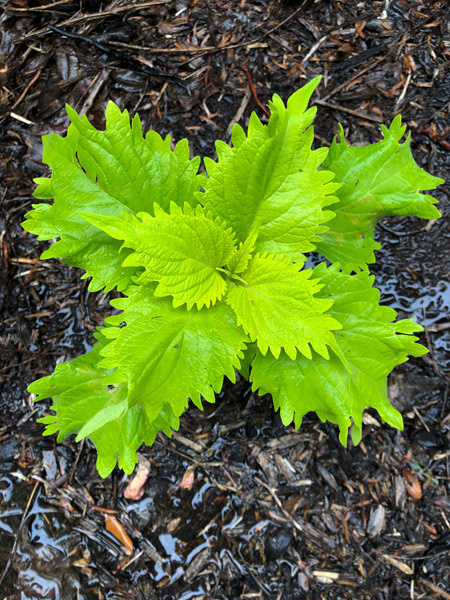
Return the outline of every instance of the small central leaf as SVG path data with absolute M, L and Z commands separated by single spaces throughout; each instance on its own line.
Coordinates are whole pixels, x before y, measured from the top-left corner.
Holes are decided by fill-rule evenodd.
M 124 240 L 124 246 L 135 250 L 124 261 L 123 266 L 139 266 L 145 269 L 139 280 L 142 283 L 157 281 L 155 295 L 159 297 L 172 296 L 174 307 L 186 304 L 189 310 L 195 303 L 198 309 L 213 304 L 224 295 L 227 285 L 220 272 L 221 268 L 235 249 L 233 234 L 221 223 L 208 217 L 199 205 L 194 211 L 189 205 L 185 205 L 184 211 L 172 203 L 170 215 L 155 206 L 155 217 L 145 213 L 139 213 L 138 218 L 124 213 L 121 218 L 105 217 L 83 213 L 84 218 L 114 238 Z

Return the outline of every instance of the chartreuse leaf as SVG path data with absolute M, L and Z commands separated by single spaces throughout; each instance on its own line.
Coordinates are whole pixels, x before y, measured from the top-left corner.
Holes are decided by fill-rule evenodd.
M 172 296 L 174 308 L 186 303 L 189 310 L 195 303 L 198 309 L 214 303 L 224 295 L 227 285 L 219 268 L 223 266 L 234 250 L 234 237 L 231 231 L 219 222 L 208 217 L 200 205 L 194 210 L 187 203 L 183 210 L 172 202 L 169 214 L 156 207 L 154 217 L 146 213 L 139 213 L 137 218 L 124 212 L 121 218 L 91 215 L 82 213 L 89 222 L 107 233 L 114 238 L 124 240 L 124 246 L 135 251 L 124 260 L 124 266 L 133 267 L 144 267 L 145 271 L 138 281 L 142 283 L 154 281 L 159 281 L 154 293 L 157 297 Z
M 161 410 L 165 403 L 169 403 L 175 415 L 179 416 L 186 409 L 188 396 L 201 409 L 201 397 L 210 402 L 215 402 L 214 393 L 221 391 L 224 375 L 233 381 L 248 339 L 243 330 L 236 325 L 236 318 L 230 307 L 219 303 L 207 309 L 198 310 L 194 307 L 190 310 L 183 306 L 174 308 L 170 299 L 153 297 L 154 284 L 138 286 L 128 298 L 113 300 L 113 306 L 124 311 L 121 315 L 107 319 L 110 326 L 102 332 L 113 341 L 101 351 L 104 357 L 99 366 L 118 369 L 105 380 L 112 385 L 128 382 L 128 405 L 141 405 L 150 419 Z
M 235 249 L 229 258 L 227 264 L 229 271 L 233 274 L 239 274 L 246 270 L 252 254 L 254 250 L 256 241 L 258 234 L 258 230 L 255 228 L 249 235 L 245 241 L 240 243 L 238 248 Z
M 151 444 L 160 429 L 170 436 L 171 428 L 178 429 L 179 421 L 167 403 L 149 419 L 147 413 L 138 406 L 128 407 L 126 383 L 122 383 L 116 387 L 105 384 L 104 380 L 112 371 L 98 366 L 100 348 L 104 347 L 104 339 L 94 346 L 92 351 L 71 361 L 58 365 L 52 375 L 38 380 L 29 386 L 29 391 L 37 395 L 36 401 L 52 396 L 53 402 L 51 409 L 56 413 L 39 420 L 46 425 L 44 436 L 58 432 L 58 442 L 63 442 L 70 434 L 77 434 L 77 441 L 84 437 L 89 437 L 96 446 L 98 454 L 97 469 L 102 477 L 107 477 L 115 466 L 119 457 L 119 465 L 126 473 L 131 473 L 137 461 L 136 451 L 142 443 Z
M 189 148 L 186 140 L 180 141 L 172 152 L 169 136 L 163 140 L 156 132 L 150 131 L 144 139 L 139 116 L 134 116 L 131 126 L 127 110 L 123 112 L 111 101 L 106 108 L 106 131 L 95 130 L 86 117 L 80 118 L 69 106 L 67 110 L 72 122 L 65 138 L 52 134 L 43 138 L 43 161 L 52 168 L 51 179 L 39 178 L 35 197 L 42 199 L 54 198 L 54 203 L 34 205 L 34 209 L 26 215 L 25 229 L 39 236 L 40 240 L 61 238 L 42 254 L 43 258 L 61 258 L 67 263 L 86 270 L 85 277 L 92 277 L 89 290 L 110 289 L 116 286 L 120 291 L 127 287 L 136 268 L 123 268 L 122 263 L 128 252 L 119 253 L 120 243 L 81 218 L 80 211 L 87 211 L 98 215 L 119 216 L 124 212 L 132 214 L 142 211 L 152 214 L 155 202 L 166 211 L 172 202 L 182 207 L 186 202 L 192 206 L 197 205 L 193 194 L 201 188 L 205 175 L 197 175 L 200 159 L 189 160 Z
M 432 190 L 445 181 L 431 175 L 419 167 L 413 159 L 410 148 L 410 135 L 403 144 L 398 143 L 405 131 L 399 114 L 393 121 L 389 129 L 382 127 L 384 139 L 376 144 L 354 147 L 348 145 L 341 130 L 340 141 L 334 140 L 325 163 L 326 168 L 335 173 L 335 181 L 342 184 L 336 193 L 340 203 L 334 205 L 335 218 L 327 223 L 329 230 L 317 246 L 317 250 L 332 262 L 337 261 L 350 270 L 365 268 L 367 264 L 375 262 L 374 250 L 380 249 L 381 245 L 373 240 L 374 229 L 378 221 L 388 215 L 415 216 L 428 219 L 437 218 L 441 215 L 434 205 L 438 201 L 428 195 L 421 194 L 419 190 Z
M 276 252 L 291 256 L 299 263 L 302 259 L 301 253 L 315 249 L 315 242 L 321 239 L 318 234 L 326 232 L 324 224 L 335 215 L 323 208 L 337 200 L 332 195 L 338 186 L 331 182 L 333 174 L 324 170 L 316 170 L 327 154 L 327 149 L 312 151 L 313 131 L 310 127 L 316 111 L 315 107 L 305 111 L 309 99 L 320 79 L 316 78 L 291 96 L 286 107 L 279 96 L 275 95 L 270 103 L 271 115 L 268 125 L 263 125 L 253 113 L 250 120 L 247 137 L 239 125 L 235 125 L 232 134 L 233 147 L 217 141 L 218 163 L 206 158 L 205 163 L 209 177 L 205 185 L 205 193 L 196 195 L 205 208 L 232 228 L 239 242 L 244 242 L 254 230 L 258 228 L 258 236 L 255 246 L 257 252 L 264 253 Z
M 50 179 L 39 178 L 35 197 L 54 202 L 35 205 L 23 227 L 43 240 L 60 238 L 42 257 L 58 257 L 85 270 L 92 290 L 122 290 L 127 296 L 111 302 L 122 314 L 109 317 L 94 349 L 86 355 L 57 367 L 53 375 L 37 381 L 28 388 L 40 398 L 52 396 L 55 415 L 43 418 L 47 434 L 58 432 L 59 442 L 74 433 L 77 440 L 87 437 L 97 446 L 99 473 L 107 477 L 117 462 L 127 473 L 133 469 L 140 443 L 151 444 L 160 429 L 169 435 L 191 399 L 201 409 L 202 398 L 212 403 L 226 376 L 234 382 L 235 368 L 252 381 L 253 389 L 270 393 L 284 423 L 298 425 L 308 411 L 339 425 L 341 442 L 345 445 L 350 424 L 354 441 L 360 440 L 363 410 L 372 405 L 388 423 L 401 429 L 403 421 L 386 396 L 386 376 L 397 364 L 426 351 L 412 334 L 419 329 L 410 319 L 395 322 L 396 312 L 379 304 L 379 292 L 373 288 L 366 264 L 374 261 L 374 227 L 379 219 L 389 214 L 438 217 L 434 199 L 419 192 L 435 188 L 442 180 L 425 173 L 412 159 L 409 138 L 400 145 L 404 130 L 398 117 L 383 133 L 385 139 L 371 146 L 351 148 L 342 135 L 330 148 L 312 150 L 314 108 L 307 110 L 308 101 L 319 81 L 318 77 L 291 96 L 286 106 L 276 94 L 270 103 L 271 115 L 266 126 L 253 113 L 246 133 L 238 124 L 232 129 L 232 146 L 217 142 L 218 161 L 205 160 L 208 176 L 198 175 L 199 159 L 190 159 L 186 140 L 171 149 L 171 142 L 152 131 L 143 137 L 139 116 L 132 119 L 111 102 L 106 109 L 106 131 L 99 131 L 68 108 L 72 122 L 65 138 L 54 135 L 44 137 L 44 161 L 53 169 Z M 328 268 L 324 263 L 313 270 L 300 270 L 309 251 L 316 249 L 335 264 Z
M 301 356 L 293 360 L 283 352 L 276 361 L 274 356 L 258 354 L 252 365 L 251 379 L 254 390 L 259 389 L 259 394 L 272 393 L 275 409 L 280 409 L 280 416 L 284 424 L 289 424 L 294 418 L 296 427 L 300 426 L 303 415 L 314 410 L 322 420 L 328 420 L 339 425 L 341 442 L 346 446 L 348 429 L 353 420 L 354 426 L 353 436 L 356 443 L 360 440 L 363 411 L 370 406 L 375 408 L 383 419 L 398 429 L 403 428 L 401 416 L 389 402 L 386 390 L 386 377 L 396 365 L 407 360 L 407 355 L 420 356 L 428 351 L 410 334 L 423 329 L 408 319 L 393 323 L 397 313 L 392 309 L 379 305 L 379 290 L 372 288 L 373 278 L 364 271 L 352 276 L 339 271 L 339 266 L 332 266 L 328 270 L 323 262 L 314 271 L 314 277 L 318 277 L 324 286 L 317 295 L 335 301 L 328 313 L 342 324 L 342 329 L 335 332 L 336 340 L 347 361 L 349 368 L 345 368 L 341 360 L 331 351 L 329 361 L 315 354 L 310 361 Z
M 282 348 L 294 360 L 298 350 L 308 359 L 312 358 L 311 348 L 327 359 L 329 355 L 327 347 L 335 345 L 334 337 L 332 331 L 341 328 L 340 323 L 325 312 L 332 304 L 331 300 L 314 296 L 322 287 L 316 279 L 310 279 L 313 270 L 298 271 L 296 266 L 284 259 L 268 256 L 257 255 L 250 261 L 247 269 L 242 275 L 242 280 L 231 287 L 226 299 L 237 315 L 237 323 L 241 325 L 252 341 L 256 341 L 258 348 L 264 356 L 269 348 L 276 360 Z
M 244 355 L 242 359 L 240 359 L 240 363 L 239 372 L 246 380 L 249 380 L 251 366 L 255 358 L 259 351 L 256 342 L 247 345 L 246 349 L 244 351 Z

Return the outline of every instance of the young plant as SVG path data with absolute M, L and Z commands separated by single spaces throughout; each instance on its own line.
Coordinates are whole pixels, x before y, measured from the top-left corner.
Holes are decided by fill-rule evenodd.
M 159 429 L 170 436 L 190 400 L 200 409 L 203 399 L 213 403 L 225 376 L 234 381 L 236 368 L 252 382 L 253 391 L 270 394 L 284 424 L 300 427 L 303 415 L 310 411 L 339 426 L 341 443 L 346 445 L 350 425 L 354 444 L 361 439 L 362 413 L 369 406 L 376 408 L 383 420 L 401 430 L 402 417 L 389 402 L 386 391 L 387 376 L 396 365 L 427 351 L 412 334 L 422 328 L 409 319 L 395 322 L 396 311 L 381 305 L 367 266 L 375 261 L 374 250 L 381 247 L 373 238 L 376 222 L 388 215 L 414 215 L 424 218 L 440 217 L 433 198 L 418 191 L 433 189 L 443 181 L 423 171 L 412 159 L 409 137 L 400 145 L 405 129 L 398 115 L 388 129 L 382 126 L 383 140 L 369 146 L 350 147 L 342 131 L 329 148 L 312 149 L 314 109 L 306 106 L 319 81 L 318 77 L 290 96 L 286 106 L 277 94 L 270 103 L 271 117 L 265 126 L 253 112 L 246 133 L 237 123 L 232 130 L 232 147 L 221 141 L 216 142 L 218 161 L 205 158 L 206 175 L 198 172 L 201 158 L 190 159 L 187 140 L 182 140 L 172 149 L 170 137 L 163 139 L 152 130 L 143 137 L 139 116 L 132 120 L 111 101 L 106 108 L 106 131 L 99 131 L 67 107 L 72 122 L 64 139 L 54 134 L 44 137 L 43 161 L 53 170 L 50 178 L 39 178 L 35 197 L 54 202 L 34 205 L 23 226 L 42 240 L 61 238 L 41 255 L 84 269 L 91 291 L 118 289 L 124 296 L 110 303 L 123 313 L 106 318 L 91 352 L 56 367 L 54 373 L 31 384 L 28 390 L 40 399 L 52 396 L 55 415 L 43 417 L 46 436 L 58 432 L 58 442 L 72 434 L 93 440 L 98 452 L 97 469 L 103 478 L 117 465 L 129 474 L 136 463 L 136 451 L 142 443 L 152 444 Z M 303 267 L 311 250 L 328 259 L 312 269 Z

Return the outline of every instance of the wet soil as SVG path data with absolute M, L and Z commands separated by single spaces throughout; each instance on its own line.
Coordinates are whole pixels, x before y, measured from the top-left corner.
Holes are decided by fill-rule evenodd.
M 373 269 L 385 303 L 427 326 L 422 337 L 431 354 L 396 368 L 389 381 L 390 398 L 405 416 L 403 433 L 382 425 L 375 413 L 367 411 L 362 443 L 356 448 L 342 449 L 334 427 L 306 417 L 300 431 L 283 427 L 268 397 L 256 398 L 245 381 L 227 383 L 216 404 L 186 412 L 176 438 L 159 437 L 152 448 L 140 449 L 151 466 L 140 500 L 123 497 L 130 479 L 117 471 L 102 481 L 95 471 L 95 453 L 89 443 L 56 445 L 54 438 L 43 438 L 35 419 L 47 411 L 49 402 L 33 406 L 25 389 L 28 383 L 90 348 L 93 332 L 108 313 L 108 297 L 89 293 L 77 270 L 38 258 L 45 246 L 19 227 L 32 202 L 33 178 L 48 173 L 41 161 L 41 135 L 53 131 L 63 133 L 68 123 L 64 108 L 66 101 L 100 127 L 107 99 L 140 114 L 145 128 L 188 138 L 195 152 L 214 156 L 214 138 L 228 138 L 233 121 L 247 122 L 252 109 L 262 115 L 272 92 L 285 98 L 314 75 L 324 75 L 316 97 L 320 109 L 315 124 L 318 145 L 331 141 L 340 121 L 352 143 L 370 143 L 380 138 L 379 125 L 400 112 L 412 133 L 415 159 L 433 174 L 450 178 L 449 2 L 415 0 L 288 2 L 238 0 L 125 2 L 0 0 L 0 408 L 0 597 L 10 600 L 186 599 L 411 599 L 450 598 L 449 406 L 450 362 L 450 240 L 448 187 L 435 191 L 444 217 L 436 222 L 394 218 L 382 222 L 377 235 L 383 245 Z M 118 519 L 111 534 L 111 517 Z

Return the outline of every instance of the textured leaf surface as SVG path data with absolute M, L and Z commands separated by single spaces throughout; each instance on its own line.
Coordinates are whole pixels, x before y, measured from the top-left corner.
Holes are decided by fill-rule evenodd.
M 221 273 L 217 268 L 223 267 L 234 249 L 234 235 L 218 222 L 207 217 L 199 205 L 194 212 L 189 205 L 185 205 L 184 211 L 172 203 L 170 215 L 155 207 L 155 218 L 147 213 L 139 213 L 138 218 L 124 213 L 120 218 L 81 214 L 92 224 L 98 227 L 113 237 L 124 241 L 124 245 L 134 251 L 125 259 L 124 266 L 145 267 L 145 272 L 140 278 L 139 282 L 159 281 L 154 294 L 159 297 L 172 296 L 174 307 L 186 304 L 189 310 L 195 303 L 198 309 L 213 304 L 222 297 L 226 289 L 226 283 Z
M 150 131 L 144 139 L 139 116 L 134 117 L 131 128 L 128 111 L 122 112 L 112 101 L 106 109 L 106 131 L 97 131 L 84 116 L 82 120 L 71 108 L 67 109 L 72 121 L 65 139 L 53 134 L 43 137 L 43 161 L 53 169 L 50 180 L 39 179 L 35 197 L 42 199 L 54 198 L 54 203 L 34 205 L 34 210 L 27 214 L 24 228 L 39 236 L 40 241 L 60 237 L 41 257 L 46 258 L 61 258 L 67 263 L 84 269 L 87 277 L 91 277 L 90 290 L 109 290 L 116 286 L 121 290 L 126 288 L 137 269 L 121 267 L 126 254 L 119 255 L 120 243 L 82 219 L 79 212 L 86 211 L 100 215 L 119 216 L 124 212 L 131 214 L 143 211 L 153 214 L 154 202 L 166 210 L 172 201 L 181 206 L 186 202 L 193 206 L 197 203 L 193 195 L 202 185 L 205 177 L 196 175 L 199 164 L 199 158 L 190 161 L 187 141 L 183 140 L 171 151 L 170 138 L 162 139 L 155 131 Z
M 63 442 L 70 434 L 78 434 L 77 440 L 88 436 L 96 446 L 98 454 L 97 469 L 102 477 L 107 477 L 119 460 L 119 465 L 126 473 L 131 473 L 137 461 L 136 451 L 144 441 L 148 446 L 152 444 L 159 429 L 171 436 L 171 428 L 178 429 L 179 421 L 167 403 L 149 420 L 147 413 L 137 406 L 127 407 L 127 385 L 124 383 L 112 389 L 102 381 L 112 372 L 98 366 L 99 349 L 104 343 L 98 343 L 89 353 L 57 366 L 53 374 L 36 381 L 29 386 L 29 391 L 37 395 L 37 401 L 51 396 L 53 400 L 52 410 L 56 413 L 39 420 L 46 425 L 45 436 L 58 432 L 58 442 Z
M 287 425 L 295 418 L 296 427 L 300 426 L 303 415 L 314 410 L 322 420 L 328 420 L 339 425 L 341 442 L 346 446 L 348 430 L 352 418 L 354 423 L 353 437 L 356 443 L 360 440 L 363 410 L 370 406 L 376 408 L 382 418 L 394 427 L 402 429 L 402 417 L 389 402 L 386 389 L 386 377 L 393 368 L 407 359 L 408 354 L 419 357 L 428 351 L 415 341 L 419 338 L 409 335 L 422 329 L 409 319 L 393 323 L 397 313 L 392 309 L 379 305 L 379 290 L 372 288 L 373 278 L 365 271 L 352 276 L 344 274 L 335 266 L 328 269 L 323 263 L 313 271 L 324 286 L 318 295 L 334 300 L 329 313 L 342 324 L 342 329 L 335 332 L 336 340 L 348 363 L 349 370 L 345 368 L 341 360 L 331 351 L 329 361 L 315 355 L 311 361 L 299 356 L 293 361 L 283 352 L 277 361 L 270 354 L 257 356 L 252 365 L 251 378 L 254 390 L 259 389 L 259 394 L 272 393 L 275 409 L 279 408 L 282 421 Z
M 235 274 L 239 274 L 246 270 L 252 254 L 254 250 L 256 241 L 258 234 L 257 230 L 253 230 L 244 242 L 241 242 L 231 255 L 227 263 L 227 266 L 231 273 Z
M 336 201 L 332 194 L 337 186 L 329 181 L 334 177 L 330 172 L 316 170 L 327 154 L 327 149 L 312 151 L 313 130 L 310 126 L 317 109 L 305 110 L 310 97 L 320 79 L 316 78 L 290 97 L 286 107 L 278 96 L 274 96 L 270 104 L 271 116 L 267 126 L 262 124 L 254 113 L 250 120 L 247 137 L 239 126 L 235 125 L 232 136 L 233 148 L 220 141 L 216 144 L 218 163 L 205 159 L 209 178 L 205 185 L 205 193 L 198 195 L 199 201 L 213 214 L 233 228 L 239 242 L 243 242 L 256 227 L 259 231 L 256 247 L 257 252 L 276 252 L 291 256 L 300 261 L 301 253 L 315 249 L 314 241 L 321 241 L 317 234 L 322 233 L 328 229 L 322 225 L 330 220 L 335 214 L 322 208 Z
M 268 256 L 257 256 L 249 262 L 248 268 L 241 276 L 245 282 L 234 285 L 228 293 L 227 301 L 236 313 L 238 322 L 250 337 L 252 341 L 256 341 L 260 351 L 265 355 L 269 347 L 275 358 L 279 355 L 282 348 L 294 359 L 298 350 L 308 358 L 311 358 L 310 344 L 321 356 L 328 357 L 327 345 L 334 345 L 334 337 L 331 331 L 340 327 L 340 323 L 325 313 L 333 301 L 313 296 L 322 288 L 315 279 L 310 279 L 312 271 L 299 271 L 296 266 L 284 260 Z
M 342 185 L 336 192 L 339 202 L 332 207 L 337 216 L 326 225 L 330 228 L 316 249 L 332 262 L 337 261 L 354 270 L 365 268 L 366 264 L 375 262 L 374 250 L 380 249 L 381 245 L 374 241 L 374 229 L 378 221 L 388 215 L 415 216 L 428 219 L 440 217 L 440 212 L 433 206 L 437 201 L 430 196 L 421 194 L 419 190 L 431 190 L 444 181 L 429 174 L 419 167 L 414 160 L 411 153 L 409 136 L 403 144 L 398 143 L 406 130 L 401 124 L 401 117 L 397 116 L 388 130 L 382 125 L 384 139 L 376 144 L 358 147 L 348 146 L 341 131 L 340 142 L 335 139 L 325 162 L 326 167 L 335 174 L 335 181 Z
M 209 402 L 215 402 L 214 393 L 221 391 L 224 375 L 233 381 L 248 338 L 237 325 L 234 313 L 227 305 L 217 304 L 207 309 L 198 310 L 194 308 L 189 311 L 184 307 L 173 308 L 170 299 L 151 297 L 152 286 L 139 286 L 130 297 L 113 301 L 115 307 L 124 310 L 123 314 L 108 319 L 109 324 L 114 325 L 125 322 L 127 326 L 109 327 L 102 333 L 114 340 L 101 352 L 106 358 L 99 364 L 106 368 L 117 368 L 116 372 L 107 379 L 108 383 L 116 384 L 129 382 L 129 405 L 139 404 L 145 409 L 150 420 L 168 401 L 177 417 L 185 410 L 188 397 L 201 408 L 201 395 Z

